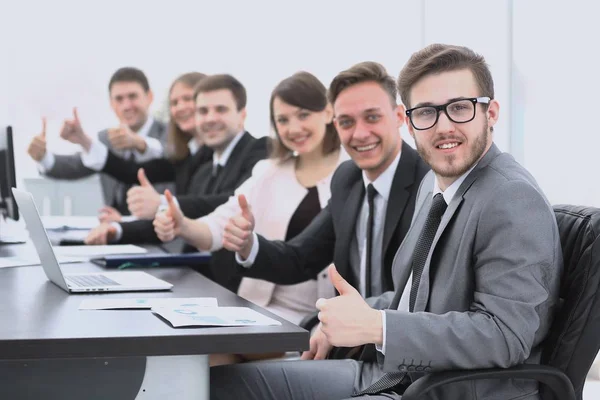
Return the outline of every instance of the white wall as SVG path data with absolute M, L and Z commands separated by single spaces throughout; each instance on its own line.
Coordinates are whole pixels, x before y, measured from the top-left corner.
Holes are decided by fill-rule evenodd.
M 378 0 L 278 1 L 274 0 L 201 2 L 196 0 L 147 1 L 139 0 L 82 2 L 77 0 L 23 1 L 0 4 L 2 15 L 0 53 L 7 58 L 0 63 L 0 120 L 13 123 L 17 137 L 18 178 L 37 176 L 35 165 L 24 152 L 30 138 L 40 131 L 40 116 L 47 115 L 50 150 L 61 153 L 72 152 L 77 148 L 58 139 L 58 131 L 63 119 L 70 116 L 72 106 L 78 106 L 85 129 L 94 132 L 117 123 L 108 104 L 107 83 L 113 71 L 124 65 L 137 66 L 145 71 L 156 94 L 154 110 L 162 106 L 169 84 L 179 74 L 193 70 L 209 73 L 230 73 L 239 78 L 249 91 L 247 129 L 256 136 L 268 135 L 268 98 L 273 87 L 283 78 L 301 69 L 311 71 L 327 85 L 336 73 L 359 61 L 370 60 L 381 62 L 395 77 L 411 53 L 429 43 L 441 42 L 467 45 L 484 55 L 491 66 L 501 107 L 501 116 L 494 138 L 501 149 L 509 151 L 535 175 L 552 202 L 600 203 L 600 191 L 589 181 L 599 134 L 595 122 L 584 117 L 595 113 L 595 95 L 599 88 L 592 56 L 597 46 L 593 42 L 600 34 L 595 18 L 600 10 L 596 2 L 573 0 L 568 3 L 536 0 L 527 1 L 435 0 L 402 1 Z M 402 135 L 412 143 L 404 129 Z

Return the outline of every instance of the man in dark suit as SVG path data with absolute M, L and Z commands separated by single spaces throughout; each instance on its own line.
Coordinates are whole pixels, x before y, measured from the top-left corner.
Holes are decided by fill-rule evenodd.
M 246 116 L 246 90 L 239 81 L 230 75 L 213 75 L 205 78 L 197 85 L 195 91 L 197 128 L 202 132 L 205 147 L 212 150 L 212 159 L 199 167 L 191 178 L 186 195 L 177 195 L 176 200 L 185 215 L 191 218 L 198 218 L 210 213 L 217 207 L 227 201 L 237 187 L 249 177 L 255 163 L 267 157 L 267 137 L 256 139 L 243 129 Z M 140 220 L 122 223 L 103 223 L 89 233 L 86 244 L 104 244 L 108 242 L 127 243 L 161 243 L 154 230 L 152 220 Z M 220 278 L 211 276 L 218 282 L 227 287 L 234 288 L 234 283 L 229 284 L 233 274 L 217 271 Z M 141 183 L 151 185 L 150 181 Z M 188 247 L 184 250 L 195 250 Z
M 366 301 L 333 267 L 329 268 L 330 278 L 340 295 L 330 299 L 318 299 L 320 343 L 311 337 L 311 346 L 323 347 L 325 354 L 330 346 L 363 347 L 360 360 L 342 360 L 282 362 L 211 368 L 211 399 L 237 398 L 254 399 L 401 399 L 406 387 L 428 372 L 499 367 L 506 368 L 520 364 L 538 364 L 541 358 L 541 347 L 559 303 L 559 283 L 562 267 L 560 237 L 552 208 L 532 176 L 508 154 L 502 152 L 493 144 L 492 132 L 499 115 L 499 104 L 494 98 L 493 79 L 483 57 L 464 47 L 434 44 L 414 54 L 401 72 L 398 84 L 417 149 L 433 170 L 423 180 L 417 197 L 414 222 L 394 258 L 393 267 L 395 290 Z M 539 400 L 537 381 L 500 379 L 448 383 L 429 392 L 426 399 L 452 399 L 483 400 L 504 399 Z
M 284 284 L 296 283 L 312 278 L 333 261 L 341 274 L 366 297 L 393 289 L 391 267 L 394 255 L 409 228 L 414 211 L 416 195 L 421 180 L 429 169 L 414 150 L 402 141 L 399 130 L 404 121 L 403 107 L 397 105 L 395 82 L 378 63 L 367 62 L 356 65 L 336 76 L 329 90 L 330 100 L 334 106 L 336 127 L 342 143 L 352 159 L 340 165 L 332 178 L 331 189 L 332 195 L 328 205 L 299 236 L 288 242 L 270 241 L 251 233 L 253 227 L 230 224 L 233 234 L 225 233 L 225 247 L 237 252 L 242 265 L 252 268 L 242 271 L 247 275 Z M 363 88 L 357 97 L 349 98 L 340 95 L 350 87 Z M 248 239 L 242 245 L 234 235 L 246 227 L 244 234 Z M 373 205 L 371 214 L 367 192 L 373 192 Z
M 123 158 L 132 158 L 140 162 L 161 157 L 163 153 L 163 146 L 166 139 L 166 127 L 162 122 L 154 120 L 148 113 L 153 97 L 147 78 L 140 69 L 125 67 L 116 71 L 111 78 L 108 86 L 111 106 L 120 123 L 119 127 L 100 131 L 95 139 L 84 133 L 76 108 L 73 112 L 73 119 L 65 120 L 62 126 L 60 136 L 64 139 L 81 146 L 85 151 L 70 155 L 57 155 L 47 152 L 45 120 L 41 134 L 33 138 L 27 151 L 33 159 L 38 162 L 41 173 L 48 177 L 56 179 L 75 180 L 94 175 L 100 168 L 94 168 L 96 162 L 95 156 L 96 140 L 107 146 L 117 155 Z M 129 186 L 101 173 L 100 178 L 105 204 L 114 208 L 123 215 L 130 215 L 125 198 Z M 162 185 L 160 190 L 171 186 Z

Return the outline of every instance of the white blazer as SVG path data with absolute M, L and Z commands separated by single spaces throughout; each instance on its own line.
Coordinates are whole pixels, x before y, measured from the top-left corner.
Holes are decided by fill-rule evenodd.
M 283 162 L 271 159 L 258 161 L 253 169 L 252 176 L 241 185 L 227 203 L 220 206 L 212 213 L 199 219 L 209 226 L 212 236 L 213 247 L 209 250 L 214 251 L 222 248 L 223 229 L 228 220 L 241 212 L 237 197 L 240 193 L 245 195 L 251 207 L 255 220 L 255 232 L 270 240 L 284 240 L 290 220 L 297 208 L 309 191 L 298 182 L 295 173 L 295 160 L 291 159 Z M 329 298 L 335 296 L 335 291 L 326 274 L 320 273 L 317 279 L 293 285 L 278 285 L 262 280 L 251 278 L 243 278 L 237 292 L 240 296 L 296 324 L 306 315 L 316 310 L 315 305 L 317 298 Z M 326 206 L 331 196 L 330 186 L 332 173 L 316 184 L 321 210 Z M 341 148 L 338 164 L 349 159 L 347 153 Z

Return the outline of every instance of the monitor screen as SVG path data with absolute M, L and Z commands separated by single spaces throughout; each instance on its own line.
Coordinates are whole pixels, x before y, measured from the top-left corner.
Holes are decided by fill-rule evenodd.
M 11 188 L 16 186 L 15 160 L 14 157 L 13 134 L 11 126 L 7 126 L 0 130 L 0 207 L 2 214 L 14 220 L 18 220 L 19 216 L 17 206 L 12 193 Z

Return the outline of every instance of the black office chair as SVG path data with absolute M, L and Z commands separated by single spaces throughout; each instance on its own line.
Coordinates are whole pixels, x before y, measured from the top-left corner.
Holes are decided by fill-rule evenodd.
M 416 400 L 421 398 L 431 390 L 445 384 L 462 381 L 481 379 L 532 379 L 540 382 L 540 393 L 543 400 L 581 400 L 586 376 L 600 347 L 600 239 L 600 209 L 568 205 L 556 205 L 554 209 L 559 229 L 564 261 L 564 269 L 561 281 L 560 294 L 562 305 L 555 316 L 550 332 L 543 345 L 541 365 L 521 365 L 506 369 L 490 369 L 435 372 L 424 376 L 410 385 L 403 395 L 402 400 Z

